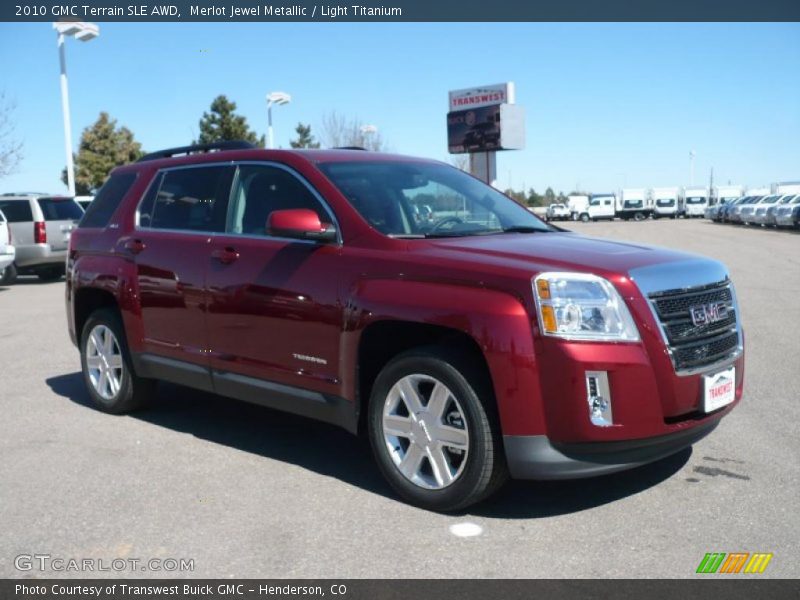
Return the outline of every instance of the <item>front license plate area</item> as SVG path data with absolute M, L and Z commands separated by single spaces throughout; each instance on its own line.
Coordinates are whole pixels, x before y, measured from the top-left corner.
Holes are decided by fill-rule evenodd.
M 706 413 L 712 412 L 733 402 L 735 395 L 735 367 L 731 366 L 729 369 L 709 375 L 703 377 L 704 392 L 703 399 L 703 411 Z

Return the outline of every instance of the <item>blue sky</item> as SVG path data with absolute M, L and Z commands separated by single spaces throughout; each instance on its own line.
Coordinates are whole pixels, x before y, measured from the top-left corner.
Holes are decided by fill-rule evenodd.
M 298 120 L 319 129 L 322 116 L 331 110 L 376 125 L 395 152 L 447 159 L 445 120 L 448 90 L 513 80 L 527 115 L 527 149 L 498 155 L 498 184 L 570 191 L 577 187 L 591 191 L 689 184 L 689 150 L 694 150 L 697 183 L 707 181 L 711 166 L 717 182 L 757 186 L 800 177 L 800 24 L 352 24 L 335 22 L 306 24 L 171 23 L 167 24 L 100 23 L 101 36 L 87 44 L 68 39 L 67 58 L 75 148 L 82 130 L 104 110 L 130 129 L 148 151 L 188 143 L 197 132 L 199 119 L 217 93 L 227 94 L 259 133 L 266 131 L 266 92 L 280 90 L 293 94 L 292 104 L 274 109 L 276 144 L 287 146 Z M 0 89 L 16 102 L 17 135 L 25 142 L 25 158 L 18 173 L 0 182 L 0 190 L 64 191 L 58 175 L 65 164 L 56 39 L 49 23 L 0 25 Z

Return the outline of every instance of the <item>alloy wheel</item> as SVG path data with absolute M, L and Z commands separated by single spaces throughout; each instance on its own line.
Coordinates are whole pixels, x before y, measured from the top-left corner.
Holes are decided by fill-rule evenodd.
M 384 441 L 389 454 L 396 467 L 405 478 L 419 487 L 436 490 L 446 488 L 457 480 L 462 473 L 466 464 L 469 450 L 469 436 L 465 414 L 457 399 L 448 387 L 436 378 L 421 374 L 412 374 L 402 378 L 390 389 L 384 404 L 382 422 Z
M 124 365 L 119 343 L 111 329 L 104 325 L 98 325 L 91 330 L 86 343 L 86 362 L 89 378 L 94 389 L 99 396 L 106 400 L 113 400 L 119 392 L 121 387 L 124 369 Z

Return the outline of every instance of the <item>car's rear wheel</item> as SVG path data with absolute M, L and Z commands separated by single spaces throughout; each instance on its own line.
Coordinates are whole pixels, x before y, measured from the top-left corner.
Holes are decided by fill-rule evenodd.
M 587 213 L 583 213 L 580 217 L 580 220 L 585 223 L 588 222 L 589 222 L 590 218 L 588 214 Z
M 379 467 L 390 484 L 402 497 L 411 503 L 427 509 L 445 511 L 456 510 L 478 502 L 496 490 L 507 479 L 507 469 L 502 450 L 502 440 L 491 396 L 491 387 L 474 374 L 477 369 L 470 367 L 469 363 L 443 348 L 430 348 L 405 353 L 390 361 L 379 374 L 373 386 L 368 415 L 370 441 Z
M 16 266 L 12 263 L 0 272 L 0 285 L 6 286 L 11 285 L 16 281 L 18 275 L 17 271 Z
M 89 393 L 97 407 L 106 412 L 118 414 L 132 411 L 146 404 L 155 393 L 155 381 L 136 376 L 133 370 L 121 320 L 116 310 L 106 308 L 95 311 L 87 320 L 82 330 L 81 343 L 81 361 L 85 384 Z

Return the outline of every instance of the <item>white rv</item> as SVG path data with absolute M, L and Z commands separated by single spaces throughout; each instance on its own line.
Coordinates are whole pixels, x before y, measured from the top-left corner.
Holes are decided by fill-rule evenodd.
M 675 218 L 683 214 L 684 207 L 683 198 L 683 190 L 679 187 L 665 187 L 661 188 L 653 188 L 652 195 L 654 206 L 654 218 L 666 217 Z
M 796 194 L 800 193 L 800 182 L 796 181 L 790 182 L 777 183 L 773 186 L 775 195 L 776 194 L 784 195 L 789 194 Z
M 744 196 L 744 186 L 738 185 L 730 185 L 726 186 L 716 186 L 714 196 L 715 202 L 722 205 L 727 204 Z
M 618 211 L 617 216 L 622 219 L 627 220 L 633 219 L 637 221 L 643 220 L 651 216 L 653 212 L 652 200 L 649 189 L 637 188 L 635 189 L 623 189 L 621 192 L 621 205 Z
M 703 217 L 709 202 L 709 192 L 708 188 L 702 187 L 690 187 L 685 189 L 685 215 L 687 218 L 694 217 Z

